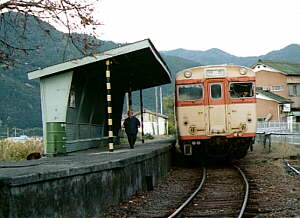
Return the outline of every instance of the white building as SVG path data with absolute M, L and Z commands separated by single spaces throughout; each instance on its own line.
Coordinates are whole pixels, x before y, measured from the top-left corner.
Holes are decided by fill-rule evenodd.
M 158 113 L 150 111 L 151 110 L 144 109 L 143 112 L 143 120 L 144 134 L 159 135 L 167 135 L 168 133 L 168 116 Z M 134 113 L 134 116 L 140 120 L 141 123 L 141 111 Z M 123 124 L 125 118 L 123 118 L 122 121 Z M 139 132 L 141 132 L 142 131 L 140 127 Z

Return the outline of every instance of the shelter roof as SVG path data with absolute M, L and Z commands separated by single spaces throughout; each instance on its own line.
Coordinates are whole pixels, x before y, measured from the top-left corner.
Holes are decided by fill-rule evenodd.
M 79 73 L 88 73 L 97 71 L 97 73 L 105 75 L 106 69 L 105 61 L 109 59 L 112 63 L 110 66 L 110 71 L 116 86 L 121 88 L 125 91 L 143 89 L 165 84 L 170 83 L 171 81 L 171 74 L 166 64 L 152 43 L 148 38 L 144 40 L 106 51 L 93 55 L 71 60 L 66 62 L 33 71 L 28 73 L 28 79 L 34 79 L 52 76 L 56 74 L 63 73 L 71 70 L 76 71 Z
M 260 64 L 265 65 L 274 69 L 278 70 L 278 71 L 283 73 L 287 75 L 294 76 L 300 76 L 300 62 L 295 62 L 279 61 L 267 60 L 263 60 L 259 59 L 257 63 L 252 66 L 252 68 Z
M 293 101 L 291 99 L 285 98 L 274 93 L 269 91 L 264 90 L 261 88 L 256 88 L 256 91 L 257 93 L 265 96 L 272 99 L 273 100 L 282 104 L 289 103 L 293 103 Z

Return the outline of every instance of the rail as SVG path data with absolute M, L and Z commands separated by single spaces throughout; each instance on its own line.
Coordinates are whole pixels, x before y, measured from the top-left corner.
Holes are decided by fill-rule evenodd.
M 241 210 L 240 211 L 238 218 L 241 218 L 243 215 L 247 205 L 249 194 L 249 184 L 245 175 L 242 170 L 238 167 L 234 165 L 234 166 L 239 172 L 243 178 L 245 185 L 246 188 L 244 189 L 246 189 L 244 199 Z
M 300 171 L 295 168 L 294 167 L 290 165 L 288 161 L 285 161 L 287 166 L 293 171 L 297 174 L 299 175 L 300 173 Z
M 200 185 L 198 187 L 188 199 L 177 209 L 176 209 L 174 213 L 169 216 L 168 217 L 168 218 L 172 218 L 178 216 L 182 211 L 192 200 L 198 193 L 202 188 L 206 178 L 206 168 L 203 168 L 202 179 Z
M 202 188 L 206 178 L 206 173 L 207 171 L 205 167 L 203 170 L 202 182 L 201 180 L 201 182 L 197 189 L 192 193 L 188 199 L 169 216 L 167 217 L 170 218 L 179 217 L 180 215 L 183 211 L 189 204 L 199 192 Z M 245 175 L 242 170 L 238 167 L 233 165 L 233 169 L 234 168 L 238 171 L 239 175 L 243 178 L 244 187 L 245 187 L 243 202 L 240 209 L 239 210 L 238 218 L 241 218 L 243 215 L 245 211 L 247 204 L 249 196 L 249 184 Z

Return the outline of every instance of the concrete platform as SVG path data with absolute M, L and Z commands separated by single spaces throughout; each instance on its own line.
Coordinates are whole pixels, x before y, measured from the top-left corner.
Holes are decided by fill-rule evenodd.
M 14 218 L 21 217 L 93 217 L 101 216 L 102 212 L 107 206 L 116 204 L 126 199 L 135 193 L 149 189 L 152 185 L 156 185 L 161 178 L 166 174 L 170 167 L 171 161 L 170 149 L 173 139 L 167 139 L 163 140 L 154 140 L 144 143 L 137 143 L 135 149 L 129 149 L 129 144 L 117 145 L 114 152 L 109 152 L 107 148 L 90 149 L 85 151 L 71 153 L 66 156 L 43 158 L 38 160 L 15 162 L 0 162 L 0 218 L 12 217 Z

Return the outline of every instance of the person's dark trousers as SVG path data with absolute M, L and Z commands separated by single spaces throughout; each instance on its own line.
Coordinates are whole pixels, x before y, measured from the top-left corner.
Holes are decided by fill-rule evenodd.
M 131 149 L 132 148 L 133 150 L 134 146 L 134 145 L 136 141 L 137 135 L 135 134 L 129 134 L 127 135 L 128 139 L 128 141 Z

